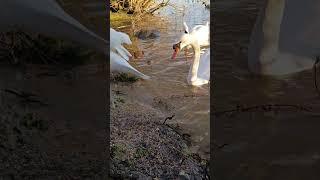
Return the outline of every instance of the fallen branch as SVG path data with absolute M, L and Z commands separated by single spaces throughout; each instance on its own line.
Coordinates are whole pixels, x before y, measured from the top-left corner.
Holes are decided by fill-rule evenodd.
M 280 108 L 292 108 L 301 111 L 311 112 L 311 107 L 308 107 L 300 105 L 286 104 L 267 104 L 263 105 L 259 105 L 246 107 L 239 106 L 241 105 L 236 106 L 236 108 L 228 110 L 220 111 L 213 112 L 213 116 L 219 117 L 220 116 L 227 114 L 238 112 L 238 113 L 245 112 L 249 112 L 255 110 L 272 111 L 278 111 L 282 109 Z
M 313 66 L 314 72 L 314 83 L 316 91 L 320 96 L 320 90 L 318 89 L 317 80 L 317 65 L 320 61 L 320 57 L 318 56 L 316 56 L 316 60 Z
M 28 98 L 33 96 L 37 96 L 35 94 L 23 92 L 20 93 L 16 91 L 8 89 L 4 89 L 5 92 L 10 93 L 22 98 Z
M 18 92 L 14 90 L 6 89 L 2 90 L 7 93 L 15 95 L 17 97 L 21 98 L 22 100 L 22 102 L 29 103 L 37 103 L 44 106 L 47 106 L 50 105 L 39 100 L 33 98 L 31 98 L 36 96 L 37 95 L 30 93 L 22 92 Z
M 167 0 L 165 3 L 165 0 L 163 0 L 162 3 L 160 3 L 155 7 L 149 10 L 149 13 L 153 14 L 154 12 L 168 5 L 170 1 L 171 0 Z
M 174 113 L 172 116 L 168 117 L 166 117 L 163 123 L 164 124 L 165 124 L 167 120 L 171 120 L 175 115 Z

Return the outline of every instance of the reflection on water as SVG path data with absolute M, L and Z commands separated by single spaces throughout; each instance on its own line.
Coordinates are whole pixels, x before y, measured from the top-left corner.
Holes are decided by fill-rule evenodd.
M 187 84 L 187 76 L 191 62 L 194 57 L 188 57 L 187 62 L 183 52 L 176 60 L 170 60 L 173 52 L 172 45 L 177 42 L 183 32 L 183 21 L 186 21 L 190 28 L 199 24 L 205 24 L 210 18 L 210 13 L 203 4 L 195 1 L 176 0 L 171 2 L 175 7 L 167 7 L 161 10 L 158 15 L 165 20 L 166 24 L 159 29 L 160 35 L 157 39 L 139 40 L 139 48 L 144 51 L 144 57 L 136 61 L 136 67 L 142 72 L 151 76 L 152 81 L 143 81 L 135 83 L 130 89 L 129 97 L 134 101 L 152 106 L 154 103 L 155 99 L 163 99 L 171 108 L 162 110 L 170 116 L 175 113 L 175 118 L 168 123 L 179 124 L 183 131 L 191 135 L 194 150 L 198 152 L 200 147 L 200 153 L 209 158 L 209 139 L 210 135 L 209 120 L 209 98 L 209 85 L 198 87 L 192 87 Z
M 298 172 L 291 179 L 299 179 L 311 173 L 305 169 L 309 169 L 313 166 L 302 162 L 309 160 L 315 152 L 319 151 L 317 144 L 319 140 L 319 124 L 317 112 L 320 108 L 319 97 L 314 88 L 313 70 L 276 78 L 259 76 L 251 74 L 247 66 L 247 48 L 251 31 L 259 9 L 265 1 L 261 0 L 242 0 L 238 1 L 227 0 L 220 3 L 215 4 L 215 57 L 218 61 L 214 61 L 215 72 L 214 81 L 216 85 L 213 97 L 215 104 L 216 111 L 234 109 L 237 105 L 248 106 L 267 104 L 287 104 L 312 106 L 313 113 L 304 112 L 295 109 L 274 111 L 266 111 L 261 109 L 256 112 L 241 112 L 228 116 L 215 117 L 214 142 L 219 145 L 226 144 L 222 149 L 215 149 L 215 166 L 216 179 L 279 179 L 288 178 L 288 172 Z M 282 160 L 286 162 L 279 166 L 274 166 L 273 162 Z

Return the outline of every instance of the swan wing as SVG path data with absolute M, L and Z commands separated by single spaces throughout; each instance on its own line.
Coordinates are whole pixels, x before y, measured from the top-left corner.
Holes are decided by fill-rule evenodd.
M 195 35 L 200 45 L 201 46 L 205 46 L 210 45 L 210 32 L 208 27 L 201 27 L 203 28 L 199 28 L 198 31 L 196 31 Z
M 124 44 L 132 44 L 132 43 L 128 35 L 124 33 L 113 30 L 115 29 L 110 28 L 110 49 L 113 51 L 117 52 L 123 58 L 127 61 L 130 59 L 128 58 L 133 56 L 121 45 Z
M 202 46 L 206 46 L 210 45 L 210 30 L 209 26 L 203 25 L 198 25 L 194 27 L 191 33 L 198 41 L 199 45 Z
M 127 61 L 129 61 L 129 58 L 133 56 L 124 48 L 124 47 L 120 45 L 120 46 L 115 47 L 111 48 L 110 46 L 110 50 L 117 53 L 123 58 Z
M 81 44 L 88 47 L 93 47 L 99 51 L 105 53 L 107 53 L 106 49 L 108 42 L 88 29 L 64 11 L 55 0 L 11 0 L 1 2 L 0 11 L 0 31 L 9 31 L 17 28 L 26 31 L 44 34 L 51 37 L 65 39 L 80 43 Z
M 132 43 L 130 39 L 129 35 L 126 34 L 122 32 L 118 32 L 118 36 L 119 36 L 122 42 L 123 43 L 129 45 L 133 44 Z
M 207 29 L 211 28 L 209 26 L 209 21 L 207 21 L 205 25 L 197 25 L 193 27 L 192 31 L 198 31 L 204 28 Z
M 116 72 L 129 73 L 134 75 L 138 77 L 146 80 L 151 78 L 149 76 L 145 75 L 134 68 L 124 59 L 119 55 L 113 52 L 110 52 L 110 68 L 111 72 Z
M 206 28 L 206 26 L 202 25 L 197 25 L 193 27 L 192 31 L 198 31 L 202 29 L 202 28 Z
M 110 28 L 110 38 L 111 42 L 110 43 L 116 46 L 119 45 L 125 44 L 129 45 L 133 44 L 132 43 L 129 36 L 126 34 L 122 32 L 119 32 L 115 30 L 112 28 Z
M 126 49 L 122 46 L 118 48 L 117 51 L 120 55 L 121 53 L 122 58 L 123 57 L 128 61 L 130 56 L 131 58 L 132 56 L 127 49 Z

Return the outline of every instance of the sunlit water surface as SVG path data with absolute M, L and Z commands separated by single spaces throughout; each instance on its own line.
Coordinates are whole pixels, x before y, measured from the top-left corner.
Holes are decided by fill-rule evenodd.
M 204 157 L 209 158 L 210 126 L 210 120 L 209 116 L 210 110 L 210 102 L 209 85 L 205 85 L 201 87 L 193 87 L 187 84 L 187 77 L 191 63 L 193 59 L 192 50 L 187 60 L 182 51 L 175 61 L 171 59 L 173 51 L 172 47 L 174 43 L 177 43 L 179 39 L 184 32 L 183 25 L 183 20 L 189 25 L 189 29 L 196 25 L 204 24 L 210 20 L 210 11 L 201 3 L 196 1 L 178 0 L 174 0 L 170 2 L 176 7 L 167 7 L 159 11 L 156 15 L 167 23 L 159 28 L 160 34 L 159 38 L 144 40 L 139 40 L 139 48 L 145 53 L 142 58 L 133 60 L 134 66 L 142 72 L 152 77 L 151 81 L 140 81 L 131 86 L 128 96 L 133 101 L 147 105 L 154 106 L 161 109 L 163 112 L 168 114 L 168 116 L 175 115 L 173 119 L 166 122 L 170 124 L 179 125 L 183 133 L 191 135 L 192 148 L 194 152 L 200 153 Z M 160 99 L 167 104 L 167 107 L 155 104 Z M 143 20 L 148 22 L 148 19 Z
M 319 110 L 320 106 L 319 95 L 315 90 L 313 69 L 291 75 L 279 77 L 267 77 L 251 74 L 247 65 L 247 48 L 251 31 L 258 13 L 264 2 L 263 0 L 228 0 L 216 2 L 214 10 L 215 14 L 215 50 L 214 73 L 215 88 L 213 98 L 215 111 L 221 111 L 235 109 L 239 106 L 246 107 L 269 104 L 290 105 L 300 105 L 304 107 L 311 107 L 311 113 L 295 108 L 280 108 L 264 109 L 260 108 L 250 111 L 238 112 L 221 116 L 214 118 L 214 142 L 218 145 L 224 145 L 223 148 L 215 148 L 213 153 L 215 157 L 215 167 L 214 171 L 217 179 L 282 179 L 286 177 L 290 179 L 298 179 L 314 174 L 309 171 L 315 164 L 313 160 L 317 158 L 320 147 L 316 144 L 319 140 Z

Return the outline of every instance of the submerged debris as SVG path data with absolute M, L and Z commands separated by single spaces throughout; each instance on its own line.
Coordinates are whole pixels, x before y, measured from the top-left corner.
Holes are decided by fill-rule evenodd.
M 138 78 L 133 76 L 131 76 L 125 73 L 122 73 L 118 74 L 114 76 L 114 80 L 120 82 L 128 82 L 132 83 L 138 81 Z
M 135 36 L 138 37 L 138 38 L 143 40 L 150 39 L 154 39 L 159 37 L 160 35 L 160 31 L 158 30 L 141 30 L 137 32 L 136 31 Z
M 49 37 L 38 34 L 27 33 L 23 31 L 11 31 L 9 32 L 0 34 L 0 61 L 4 62 L 9 60 L 11 64 L 23 64 L 27 63 L 42 64 L 67 64 L 80 65 L 90 58 L 94 54 L 87 49 L 74 44 L 74 43 L 58 39 L 49 38 Z

